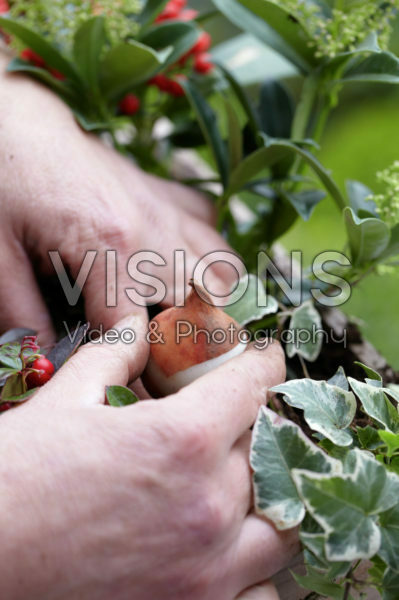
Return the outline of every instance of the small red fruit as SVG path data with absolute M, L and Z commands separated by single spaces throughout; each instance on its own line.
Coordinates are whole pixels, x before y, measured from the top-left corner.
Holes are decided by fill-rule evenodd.
M 185 95 L 185 91 L 178 79 L 180 79 L 180 81 L 187 78 L 183 75 L 179 75 L 174 79 L 169 79 L 167 93 L 175 97 L 184 97 Z
M 38 67 L 43 68 L 46 66 L 43 58 L 35 52 L 29 48 L 27 48 L 22 51 L 20 56 L 24 60 L 33 64 Z
M 140 108 L 140 99 L 133 94 L 127 94 L 122 100 L 119 105 L 120 112 L 125 115 L 132 116 L 138 112 Z
M 177 2 L 176 0 L 172 0 L 168 2 L 164 9 L 158 16 L 155 20 L 156 23 L 160 23 L 166 20 L 177 19 L 182 8 L 181 2 Z
M 212 42 L 212 38 L 211 38 L 210 34 L 204 31 L 201 34 L 195 45 L 194 45 L 190 51 L 190 54 L 200 54 L 208 51 L 211 46 Z
M 63 81 L 67 78 L 66 77 L 64 74 L 57 70 L 53 68 L 48 69 L 53 76 L 53 77 L 61 81 Z
M 0 0 L 0 14 L 7 13 L 9 10 L 9 5 L 7 1 L 5 0 Z
M 209 54 L 205 53 L 200 53 L 202 54 L 199 54 L 195 57 L 194 68 L 197 72 L 202 74 L 206 74 L 213 70 L 214 66 L 214 65 L 211 61 L 211 57 Z
M 198 11 L 192 9 L 188 9 L 179 13 L 178 18 L 178 20 L 183 21 L 190 21 L 195 19 L 198 15 Z
M 26 382 L 29 389 L 31 389 L 42 386 L 50 380 L 53 375 L 55 370 L 53 365 L 46 357 L 42 356 L 33 362 L 29 367 L 36 370 L 29 373 L 26 378 Z
M 158 74 L 153 77 L 148 83 L 149 85 L 153 85 L 157 87 L 160 91 L 167 92 L 169 88 L 169 85 L 170 79 L 168 78 L 163 74 Z
M 6 412 L 7 411 L 12 408 L 12 404 L 10 403 L 2 403 L 4 404 L 0 404 L 0 413 Z

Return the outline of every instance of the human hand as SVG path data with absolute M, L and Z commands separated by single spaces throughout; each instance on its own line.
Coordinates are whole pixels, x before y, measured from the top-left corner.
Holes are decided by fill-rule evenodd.
M 164 304 L 173 305 L 174 274 L 173 270 L 174 250 L 181 249 L 186 251 L 186 282 L 192 275 L 192 271 L 198 260 L 211 251 L 229 249 L 214 229 L 214 212 L 209 200 L 193 190 L 147 175 L 95 137 L 84 133 L 76 123 L 69 109 L 52 93 L 25 77 L 3 74 L 8 58 L 0 57 L 0 104 L 1 126 L 0 149 L 0 195 L 1 211 L 0 234 L 0 330 L 23 325 L 39 331 L 42 345 L 53 340 L 52 324 L 36 282 L 32 264 L 45 274 L 54 274 L 54 268 L 48 256 L 48 250 L 59 250 L 64 265 L 68 266 L 75 280 L 78 275 L 87 250 L 97 250 L 98 254 L 83 290 L 88 320 L 94 325 L 102 324 L 106 330 L 114 323 L 135 310 L 144 314 L 145 309 L 136 307 L 125 293 L 125 288 L 134 288 L 143 296 L 153 292 L 151 286 L 134 282 L 127 273 L 128 258 L 136 251 L 149 250 L 157 253 L 168 263 L 164 268 L 147 262 L 143 268 L 147 274 L 157 274 L 166 284 L 167 293 Z M 106 307 L 105 254 L 106 250 L 117 250 L 117 307 Z M 226 292 L 232 272 L 220 263 L 209 269 L 209 286 L 215 293 Z
M 279 532 L 269 523 L 254 516 L 249 463 L 250 429 L 269 388 L 283 381 L 285 374 L 284 356 L 277 342 L 261 351 L 251 348 L 176 394 L 158 402 L 151 400 L 121 409 L 103 406 L 105 385 L 126 385 L 139 375 L 146 361 L 148 349 L 145 339 L 146 322 L 137 316 L 119 324 L 119 330 L 133 328 L 138 336 L 135 345 L 95 343 L 83 347 L 31 401 L 3 415 L 0 422 L 0 453 L 8 459 L 0 461 L 0 528 L 2 535 L 0 570 L 2 593 L 7 600 L 110 600 L 257 600 L 257 594 L 270 588 L 250 589 L 282 568 L 298 549 L 297 532 Z

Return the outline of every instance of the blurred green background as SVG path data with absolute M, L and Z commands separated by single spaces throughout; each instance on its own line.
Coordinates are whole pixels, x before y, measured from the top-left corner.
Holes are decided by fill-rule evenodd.
M 362 182 L 377 192 L 379 188 L 375 174 L 399 159 L 399 87 L 388 85 L 351 85 L 346 86 L 340 98 L 340 105 L 333 113 L 322 141 L 320 158 L 324 165 L 331 170 L 338 184 L 344 189 L 346 179 L 354 179 Z M 366 338 L 371 341 L 392 366 L 399 369 L 398 343 L 395 336 L 399 334 L 399 314 L 397 296 L 399 292 L 399 270 L 395 275 L 371 275 L 353 289 L 352 297 L 341 309 L 357 319 Z M 302 250 L 307 264 L 319 253 L 326 250 L 343 250 L 345 233 L 342 217 L 331 200 L 326 198 L 318 207 L 308 223 L 299 220 L 294 227 L 282 240 L 288 250 Z M 295 90 L 297 86 L 291 67 L 272 52 L 269 57 L 255 57 L 246 64 L 233 63 L 229 65 L 243 82 L 252 83 L 261 77 L 265 79 L 281 75 Z M 211 32 L 215 45 L 242 33 L 220 16 L 208 21 L 205 26 Z M 191 4 L 203 13 L 213 8 L 210 0 L 191 0 Z M 392 35 L 391 50 L 399 55 L 399 19 Z M 216 51 L 218 58 L 228 63 L 227 57 L 231 52 L 231 43 L 227 42 L 222 50 Z M 249 41 L 240 54 L 251 55 L 251 44 L 256 45 L 256 40 Z

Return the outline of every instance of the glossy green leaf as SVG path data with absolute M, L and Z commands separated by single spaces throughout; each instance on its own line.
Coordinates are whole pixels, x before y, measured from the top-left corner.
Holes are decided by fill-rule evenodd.
M 154 26 L 147 30 L 140 40 L 143 44 L 151 47 L 158 52 L 169 48 L 172 49 L 163 66 L 165 67 L 175 63 L 194 46 L 200 34 L 199 30 L 192 23 L 176 22 L 165 22 Z
M 8 401 L 8 398 L 18 397 L 26 393 L 26 386 L 23 377 L 19 374 L 15 374 L 7 379 L 5 384 L 2 390 L 2 394 L 1 395 L 2 401 Z
M 372 191 L 366 186 L 360 182 L 351 180 L 346 182 L 346 186 L 350 205 L 356 215 L 361 218 L 370 217 L 374 217 L 378 218 L 378 214 L 376 210 L 376 205 L 373 200 L 369 199 L 372 195 Z
M 275 298 L 266 293 L 265 286 L 259 278 L 251 274 L 241 278 L 231 298 L 231 304 L 225 307 L 225 312 L 238 322 L 241 326 L 252 322 L 260 320 L 267 315 L 277 313 L 278 309 L 278 303 Z
M 236 111 L 229 100 L 226 98 L 224 102 L 225 112 L 227 120 L 227 139 L 229 154 L 229 161 L 230 169 L 234 169 L 241 163 L 243 155 L 243 139 L 240 122 Z
M 348 82 L 357 82 L 355 81 L 382 83 L 399 84 L 399 60 L 395 55 L 388 52 L 374 52 L 365 57 L 360 56 L 351 61 L 348 68 L 343 75 L 343 81 Z
M 107 53 L 102 62 L 101 67 L 101 87 L 104 94 L 111 99 L 116 99 L 131 90 L 137 85 L 144 82 L 152 77 L 166 59 L 166 55 L 162 55 L 151 48 L 133 40 L 132 41 L 120 44 L 114 47 Z
M 145 0 L 144 7 L 139 19 L 140 23 L 144 27 L 154 22 L 156 18 L 162 11 L 167 4 L 168 0 Z
M 20 344 L 16 343 L 9 343 L 1 346 L 0 349 L 0 366 L 20 371 L 23 367 L 20 355 L 21 348 Z
M 387 247 L 384 251 L 379 257 L 379 261 L 383 261 L 395 256 L 399 256 L 399 223 L 391 229 L 391 235 L 389 243 Z
M 254 428 L 250 460 L 254 475 L 255 506 L 257 513 L 273 521 L 277 528 L 281 530 L 289 529 L 299 524 L 305 516 L 305 508 L 298 494 L 292 478 L 291 470 L 299 467 L 320 473 L 328 473 L 335 474 L 341 470 L 341 463 L 330 458 L 307 438 L 299 427 L 291 422 L 280 419 L 269 409 L 262 407 L 260 411 Z
M 387 446 L 387 456 L 392 457 L 394 453 L 399 450 L 399 434 L 395 434 L 389 431 L 384 431 L 378 430 L 378 434 L 383 443 Z
M 326 197 L 326 193 L 321 190 L 305 190 L 303 191 L 294 193 L 284 192 L 284 195 L 302 219 L 308 221 L 312 215 L 317 205 Z
M 84 22 L 77 31 L 75 35 L 73 50 L 73 54 L 75 62 L 83 78 L 87 83 L 88 87 L 92 89 L 98 89 L 99 83 L 100 62 L 103 49 L 106 42 L 105 24 L 105 20 L 103 16 L 97 16 Z
M 226 186 L 228 181 L 228 153 L 227 148 L 221 136 L 216 115 L 214 111 L 195 85 L 189 81 L 183 81 L 182 84 L 187 94 L 187 96 L 200 124 L 203 134 L 212 152 L 219 173 L 224 186 Z
M 396 505 L 399 492 L 399 477 L 387 471 L 384 466 L 374 459 L 369 453 L 357 449 L 352 451 L 355 462 L 354 472 L 331 477 L 302 470 L 293 470 L 293 477 L 304 503 L 312 516 L 324 530 L 327 535 L 325 548 L 327 559 L 333 561 L 351 561 L 371 558 L 379 551 L 381 544 L 381 532 L 377 523 L 377 515 L 382 514 Z
M 388 226 L 382 220 L 375 218 L 370 218 L 360 219 L 354 212 L 352 208 L 346 207 L 344 210 L 344 215 L 354 266 L 362 266 L 376 259 L 387 249 L 390 239 L 390 231 Z
M 140 401 L 131 389 L 121 386 L 108 386 L 106 389 L 106 397 L 108 402 L 110 406 L 117 407 L 122 407 L 134 404 Z
M 81 85 L 81 79 L 72 62 L 68 60 L 51 44 L 43 37 L 22 25 L 21 23 L 4 17 L 0 17 L 0 28 L 15 36 L 28 47 L 41 56 L 49 66 L 59 71 L 70 79 Z
M 374 451 L 384 445 L 379 435 L 379 430 L 374 428 L 369 425 L 363 428 L 357 427 L 356 432 L 359 441 L 362 448 L 366 450 Z
M 312 301 L 307 301 L 294 310 L 289 325 L 289 338 L 286 345 L 286 351 L 289 358 L 299 355 L 309 362 L 314 362 L 318 357 L 321 351 L 323 343 L 322 325 L 321 318 Z
M 382 384 L 382 378 L 380 374 L 373 369 L 362 363 L 358 361 L 355 361 L 354 364 L 361 367 L 368 377 L 368 379 L 374 381 L 378 382 Z
M 325 574 L 319 572 L 315 569 L 311 569 L 308 566 L 307 570 L 307 574 L 303 576 L 293 573 L 293 575 L 297 583 L 306 590 L 310 590 L 324 597 L 327 597 L 332 600 L 342 600 L 343 594 L 343 589 L 341 585 L 328 580 L 326 578 Z
M 353 440 L 348 428 L 353 421 L 356 411 L 356 401 L 353 394 L 339 387 L 328 384 L 324 381 L 317 381 L 309 379 L 298 379 L 289 381 L 273 388 L 272 391 L 282 394 L 285 402 L 290 406 L 303 410 L 305 419 L 311 429 L 321 434 L 338 446 L 350 446 Z
M 290 136 L 294 114 L 294 104 L 291 96 L 285 86 L 276 80 L 267 80 L 262 84 L 260 92 L 260 102 L 258 110 L 262 129 L 267 135 L 273 138 L 289 138 Z
M 31 398 L 37 390 L 39 388 L 35 388 L 27 391 L 15 396 L 7 396 L 5 399 L 7 403 L 15 404 L 19 404 L 24 402 Z
M 309 72 L 311 68 L 316 62 L 313 49 L 309 47 L 310 37 L 301 24 L 290 18 L 290 14 L 283 4 L 279 5 L 267 0 L 212 0 L 216 7 L 231 21 L 239 28 L 249 32 L 274 49 L 304 72 Z

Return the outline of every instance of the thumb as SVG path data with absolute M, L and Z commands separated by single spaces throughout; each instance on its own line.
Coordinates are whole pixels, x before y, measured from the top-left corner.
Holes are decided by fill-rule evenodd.
M 70 406 L 89 406 L 104 403 L 105 389 L 107 385 L 118 385 L 125 386 L 137 378 L 145 368 L 148 359 L 149 345 L 146 339 L 147 333 L 147 317 L 134 315 L 126 318 L 105 333 L 101 338 L 82 347 L 65 365 L 36 397 L 37 401 L 54 404 L 64 404 Z
M 16 327 L 27 327 L 38 332 L 40 344 L 44 346 L 53 343 L 55 337 L 50 316 L 37 284 L 30 260 L 20 243 L 15 238 L 10 238 L 3 243 L 0 248 L 0 331 L 4 331 Z
M 256 586 L 245 591 L 234 600 L 280 600 L 277 590 L 273 583 L 269 581 L 264 583 Z

